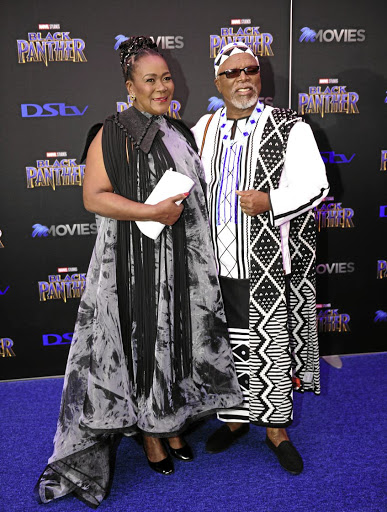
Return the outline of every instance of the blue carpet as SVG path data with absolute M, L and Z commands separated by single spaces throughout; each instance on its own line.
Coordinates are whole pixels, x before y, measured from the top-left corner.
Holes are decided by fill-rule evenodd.
M 295 423 L 287 431 L 304 458 L 305 470 L 300 476 L 291 476 L 282 469 L 264 443 L 265 434 L 262 428 L 252 426 L 250 433 L 224 453 L 213 455 L 205 453 L 204 446 L 206 438 L 220 424 L 214 418 L 205 422 L 187 437 L 197 457 L 192 463 L 175 462 L 175 474 L 166 477 L 155 473 L 148 468 L 140 446 L 132 439 L 124 438 L 118 452 L 115 477 L 110 497 L 99 507 L 98 511 L 121 512 L 365 512 L 386 512 L 387 504 L 385 499 L 387 466 L 385 449 L 386 415 L 386 389 L 385 382 L 387 353 L 343 357 L 343 369 L 337 370 L 321 361 L 323 394 L 319 397 L 308 394 L 295 396 Z M 86 512 L 89 508 L 71 496 L 46 505 L 39 505 L 34 501 L 33 488 L 50 455 L 60 401 L 62 379 L 0 383 L 1 434 L 0 439 L 0 512 L 50 511 L 55 512 Z

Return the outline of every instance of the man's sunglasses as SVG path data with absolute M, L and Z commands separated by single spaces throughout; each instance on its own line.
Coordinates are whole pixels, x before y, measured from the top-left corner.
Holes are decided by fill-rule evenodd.
M 261 66 L 258 65 L 254 66 L 248 66 L 244 68 L 238 69 L 238 68 L 226 70 L 222 72 L 217 75 L 218 77 L 222 75 L 224 75 L 229 79 L 235 78 L 240 76 L 243 70 L 245 74 L 249 76 L 252 75 L 256 75 L 259 71 L 260 67 Z

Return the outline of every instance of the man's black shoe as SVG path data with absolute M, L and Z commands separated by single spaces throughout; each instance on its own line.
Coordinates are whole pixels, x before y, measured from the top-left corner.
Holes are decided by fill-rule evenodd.
M 276 447 L 267 436 L 266 438 L 266 443 L 270 449 L 274 452 L 278 459 L 282 467 L 292 474 L 297 475 L 301 473 L 303 469 L 303 461 L 300 455 L 297 450 L 290 441 L 283 441 Z
M 213 433 L 208 439 L 206 445 L 206 451 L 209 453 L 218 453 L 227 450 L 231 445 L 235 441 L 242 436 L 248 433 L 249 429 L 249 423 L 243 423 L 241 427 L 233 431 L 230 430 L 226 423 Z

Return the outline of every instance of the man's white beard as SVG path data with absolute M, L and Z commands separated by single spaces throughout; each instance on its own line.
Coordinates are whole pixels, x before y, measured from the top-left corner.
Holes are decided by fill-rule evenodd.
M 238 99 L 233 96 L 232 99 L 231 104 L 232 102 L 233 106 L 239 109 L 244 110 L 252 107 L 257 103 L 258 99 L 258 95 L 256 91 L 254 91 L 254 95 L 250 98 L 242 98 Z

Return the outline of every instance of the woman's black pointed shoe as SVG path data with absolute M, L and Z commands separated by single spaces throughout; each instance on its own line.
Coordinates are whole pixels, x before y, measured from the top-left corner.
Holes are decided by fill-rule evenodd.
M 143 450 L 147 460 L 149 467 L 156 472 L 157 472 L 164 475 L 169 475 L 173 473 L 174 473 L 174 466 L 173 461 L 171 457 L 167 452 L 167 454 L 166 458 L 162 459 L 161 461 L 155 462 L 150 461 L 148 457 L 145 449 L 145 445 L 143 443 Z
M 194 457 L 193 458 L 193 453 L 191 448 L 187 443 L 182 447 L 177 449 L 171 448 L 173 447 L 168 446 L 170 452 L 172 456 L 179 460 L 186 461 L 192 461 Z
M 164 459 L 160 461 L 156 462 L 152 462 L 147 458 L 148 463 L 150 468 L 155 471 L 161 474 L 165 475 L 169 475 L 173 473 L 174 473 L 174 467 L 172 458 L 168 454 L 167 457 Z

